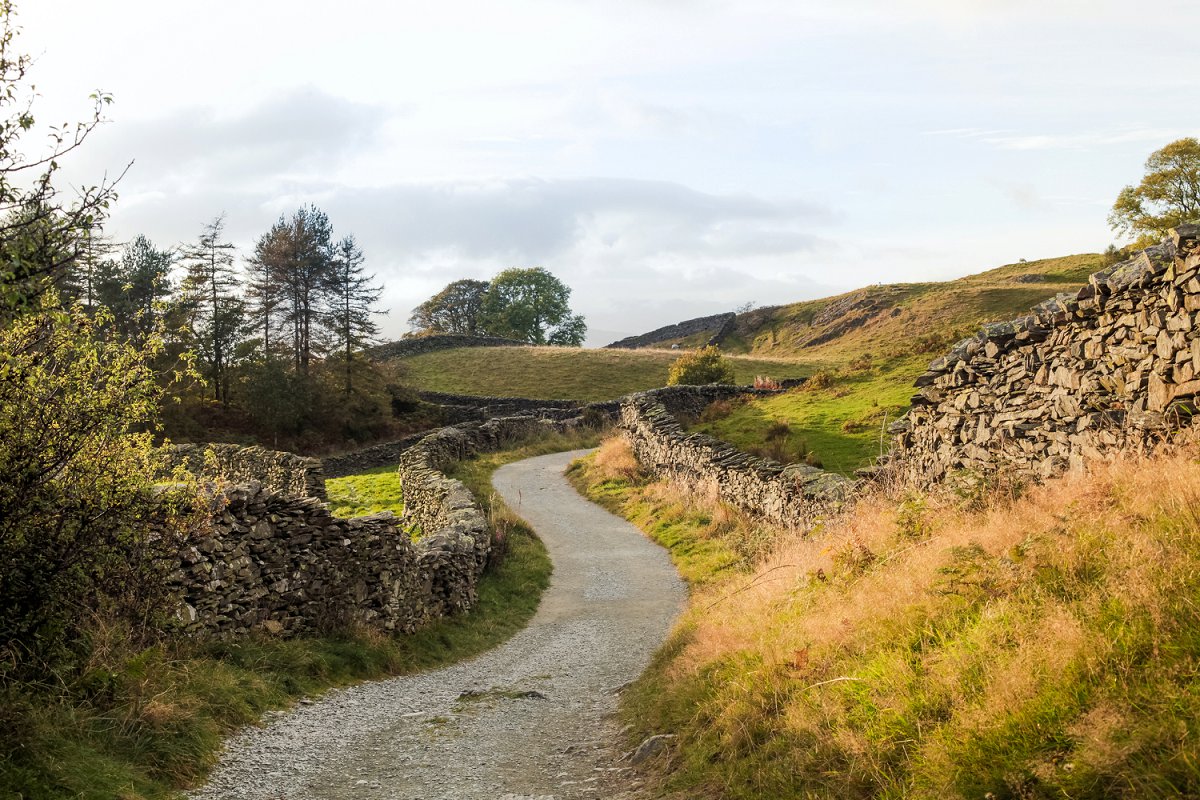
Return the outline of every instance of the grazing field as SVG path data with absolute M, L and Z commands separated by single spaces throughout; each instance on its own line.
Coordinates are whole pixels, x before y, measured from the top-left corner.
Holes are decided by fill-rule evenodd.
M 424 354 L 397 361 L 403 381 L 412 388 L 460 394 L 592 401 L 611 400 L 629 393 L 665 386 L 669 366 L 681 353 L 669 350 L 621 350 L 550 347 L 489 347 L 454 349 Z M 738 357 L 733 359 L 738 382 L 751 384 L 757 374 L 779 379 L 805 376 L 813 371 L 810 366 L 789 358 Z
M 841 372 L 820 372 L 805 385 L 776 396 L 715 404 L 690 430 L 715 436 L 749 452 L 784 463 L 804 462 L 850 476 L 854 470 L 872 463 L 891 443 L 884 427 L 907 411 L 915 378 L 925 369 L 928 359 L 909 356 L 878 364 L 862 362 Z

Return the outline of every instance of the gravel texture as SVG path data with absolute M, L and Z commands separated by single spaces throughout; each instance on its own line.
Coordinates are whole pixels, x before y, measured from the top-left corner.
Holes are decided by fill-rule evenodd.
M 639 798 L 637 779 L 624 759 L 615 712 L 618 690 L 642 671 L 683 606 L 687 592 L 664 551 L 647 540 L 631 525 L 578 496 L 562 475 L 565 466 L 583 451 L 538 457 L 500 468 L 492 481 L 509 506 L 529 522 L 545 543 L 554 564 L 553 580 L 529 626 L 493 651 L 443 669 L 333 691 L 314 702 L 271 715 L 261 728 L 248 728 L 231 739 L 208 784 L 189 795 L 196 800 L 219 798 L 422 800 L 472 798 L 495 800 L 565 800 L 569 798 Z

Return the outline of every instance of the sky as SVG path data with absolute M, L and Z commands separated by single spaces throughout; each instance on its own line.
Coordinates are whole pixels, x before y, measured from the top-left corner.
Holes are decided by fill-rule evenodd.
M 354 234 L 383 288 L 381 328 L 388 339 L 404 334 L 411 309 L 455 278 L 488 278 L 507 267 L 545 267 L 573 289 L 572 307 L 588 319 L 590 346 L 737 306 L 786 304 L 880 282 L 945 280 L 1014 261 L 1101 250 L 1116 239 L 1105 218 L 1121 186 L 1139 181 L 1148 153 L 1180 137 L 1200 135 L 1200 49 L 1194 46 L 1200 5 L 1172 0 L 823 0 L 462 0 L 378 2 L 90 0 L 17 0 L 18 49 L 34 56 L 35 116 L 40 124 L 84 119 L 96 89 L 114 96 L 104 125 L 65 162 L 60 187 L 92 185 L 127 168 L 106 230 L 119 241 L 143 233 L 161 247 L 194 241 L 204 224 L 223 212 L 229 235 L 245 255 L 278 217 L 311 203 L 328 212 L 337 236 Z

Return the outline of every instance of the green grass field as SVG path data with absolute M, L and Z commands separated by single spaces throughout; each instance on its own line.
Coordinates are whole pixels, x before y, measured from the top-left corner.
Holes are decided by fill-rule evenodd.
M 399 474 L 395 465 L 369 470 L 355 475 L 326 479 L 328 503 L 335 517 L 352 518 L 389 510 L 398 516 L 403 514 L 404 507 Z
M 620 350 L 544 347 L 489 347 L 439 351 L 397 361 L 403 381 L 412 388 L 471 395 L 602 401 L 665 385 L 669 366 L 680 354 L 676 350 Z M 756 375 L 766 375 L 778 379 L 804 376 L 812 372 L 812 367 L 793 358 L 783 359 L 739 356 L 733 359 L 738 382 L 752 383 Z
M 887 422 L 894 421 L 906 411 L 913 391 L 912 383 L 928 364 L 924 357 L 910 357 L 891 360 L 859 370 L 832 374 L 831 383 L 823 388 L 804 386 L 779 395 L 727 405 L 728 415 L 694 424 L 689 429 L 728 441 L 741 449 L 783 462 L 809 461 L 828 470 L 850 475 L 858 468 L 869 464 L 890 445 L 890 437 L 882 435 Z

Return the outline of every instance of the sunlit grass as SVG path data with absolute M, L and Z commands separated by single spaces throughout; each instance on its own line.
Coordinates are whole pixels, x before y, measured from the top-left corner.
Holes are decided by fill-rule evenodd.
M 397 467 L 389 466 L 368 470 L 354 475 L 326 479 L 327 500 L 335 517 L 351 518 L 390 510 L 399 517 L 404 511 L 401 484 Z
M 676 733 L 675 748 L 659 766 L 662 787 L 688 797 L 779 798 L 1187 797 L 1200 795 L 1200 700 L 1195 665 L 1200 662 L 1200 466 L 1191 455 L 1148 461 L 1131 457 L 1015 495 L 1010 491 L 877 495 L 816 535 L 805 538 L 775 529 L 771 551 L 748 568 L 694 584 L 691 607 L 648 672 L 621 699 L 633 741 L 655 733 Z M 593 465 L 576 471 L 591 492 L 606 492 L 609 507 L 641 509 L 672 495 L 682 510 L 634 517 L 649 536 L 681 514 L 712 515 L 711 499 Z M 706 523 L 676 532 L 699 543 L 710 535 Z

